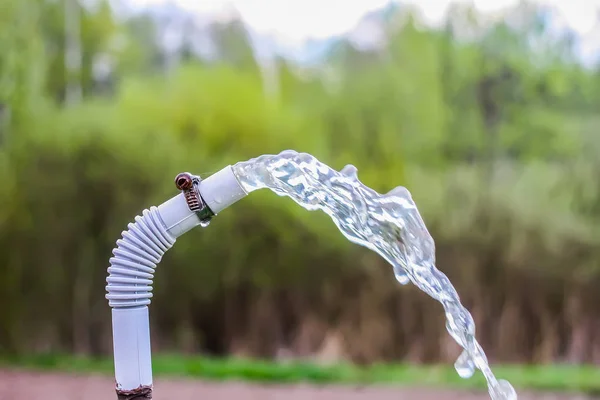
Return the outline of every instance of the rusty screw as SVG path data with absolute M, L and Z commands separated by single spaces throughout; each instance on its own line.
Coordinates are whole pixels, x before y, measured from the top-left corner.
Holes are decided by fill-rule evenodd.
M 190 173 L 181 173 L 177 175 L 175 179 L 175 183 L 176 187 L 180 190 L 188 190 L 192 188 L 193 184 L 193 179 Z

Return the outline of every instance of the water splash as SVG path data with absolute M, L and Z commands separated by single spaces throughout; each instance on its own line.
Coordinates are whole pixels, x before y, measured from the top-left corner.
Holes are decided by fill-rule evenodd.
M 487 382 L 490 396 L 494 400 L 517 400 L 516 392 L 507 381 L 496 379 L 489 366 L 484 351 L 475 338 L 475 326 L 471 314 L 461 304 L 458 294 L 446 275 L 435 268 L 435 247 L 434 242 L 426 227 L 408 190 L 400 186 L 385 194 L 380 194 L 361 183 L 358 178 L 356 167 L 348 165 L 339 172 L 320 162 L 310 154 L 285 151 L 277 155 L 265 155 L 234 165 L 233 170 L 246 192 L 267 188 L 281 196 L 288 196 L 307 210 L 321 210 L 330 216 L 343 235 L 351 241 L 377 252 L 393 266 L 395 277 L 402 284 L 412 283 L 442 304 L 446 317 L 446 327 L 449 333 L 464 350 L 455 364 L 456 371 L 463 378 L 470 378 L 476 369 L 481 370 Z

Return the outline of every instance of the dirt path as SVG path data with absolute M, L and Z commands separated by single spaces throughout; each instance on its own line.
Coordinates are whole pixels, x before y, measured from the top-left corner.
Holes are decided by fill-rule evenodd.
M 490 400 L 485 393 L 475 393 L 462 391 L 423 389 L 357 388 L 330 386 L 321 387 L 309 386 L 261 386 L 242 383 L 211 383 L 193 380 L 157 379 L 155 383 L 156 388 L 154 396 L 156 400 L 305 400 L 397 400 L 401 399 L 412 400 Z M 109 377 L 93 375 L 73 375 L 50 373 L 39 373 L 4 370 L 0 370 L 0 400 L 111 400 L 116 399 L 113 388 L 113 382 Z M 520 394 L 519 400 L 588 400 L 593 398 L 580 395 L 534 394 Z

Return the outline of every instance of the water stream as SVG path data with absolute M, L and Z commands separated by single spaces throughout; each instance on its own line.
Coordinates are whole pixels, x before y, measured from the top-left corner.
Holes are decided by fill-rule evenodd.
M 508 381 L 496 379 L 488 364 L 484 351 L 475 338 L 475 326 L 471 313 L 461 304 L 458 294 L 446 275 L 435 267 L 435 245 L 408 190 L 400 186 L 385 194 L 380 194 L 361 183 L 358 178 L 356 168 L 350 165 L 338 172 L 318 160 L 309 154 L 285 151 L 277 155 L 265 155 L 234 165 L 233 169 L 241 184 L 248 193 L 266 187 L 281 196 L 287 196 L 307 210 L 321 210 L 330 216 L 343 235 L 349 240 L 377 252 L 393 266 L 396 279 L 402 284 L 412 283 L 433 298 L 441 303 L 445 311 L 447 331 L 464 350 L 455 363 L 456 372 L 463 378 L 470 378 L 478 368 L 487 380 L 489 394 L 493 400 L 517 400 L 517 394 Z

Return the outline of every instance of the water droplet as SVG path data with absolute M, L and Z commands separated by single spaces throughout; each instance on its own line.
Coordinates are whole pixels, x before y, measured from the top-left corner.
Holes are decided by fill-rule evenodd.
M 289 150 L 284 150 L 279 154 L 283 157 L 286 157 L 293 158 L 302 154 L 299 154 L 295 151 L 291 150 L 287 149 Z
M 350 165 L 346 165 L 340 172 L 344 175 L 351 178 L 357 178 L 357 174 L 358 174 L 357 168 L 353 165 L 349 164 Z
M 505 380 L 499 380 L 497 386 L 492 390 L 490 390 L 490 393 L 492 400 L 517 400 L 518 398 L 515 390 L 509 382 Z
M 402 186 L 398 186 L 388 192 L 387 195 L 390 196 L 398 196 L 404 198 L 411 198 L 409 191 L 404 187 Z
M 410 280 L 408 276 L 405 272 L 396 270 L 394 270 L 395 277 L 398 282 L 403 285 L 409 284 Z
M 460 377 L 464 379 L 467 379 L 472 377 L 475 371 L 475 365 L 469 354 L 465 351 L 463 351 L 457 360 L 454 365 L 455 369 Z

